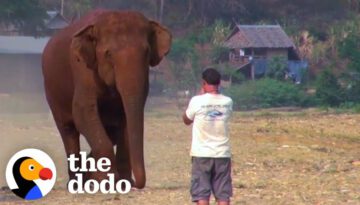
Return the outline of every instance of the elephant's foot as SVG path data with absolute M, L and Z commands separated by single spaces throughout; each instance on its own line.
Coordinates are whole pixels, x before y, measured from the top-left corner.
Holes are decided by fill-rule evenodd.
M 78 172 L 71 172 L 69 169 L 68 173 L 69 179 L 67 183 L 67 187 L 69 187 L 69 183 L 74 180 L 76 181 L 79 179 L 77 178 L 82 178 L 83 180 L 86 179 L 86 173 Z M 79 188 L 77 183 L 72 183 L 72 185 L 76 191 Z
M 118 167 L 119 176 L 119 180 L 125 180 L 129 181 L 132 187 L 133 187 L 134 183 L 134 180 L 132 178 L 131 170 L 127 168 L 124 169 L 123 167 L 121 168 Z
M 131 176 L 131 173 L 128 173 L 124 174 L 124 173 L 119 171 L 119 179 L 117 180 L 126 180 L 130 182 L 131 186 L 135 185 L 134 184 L 134 181 Z
M 86 181 L 92 179 L 98 181 L 99 183 L 104 180 L 109 180 L 109 175 L 107 174 L 114 174 L 114 186 L 116 186 L 117 182 L 121 180 L 126 180 L 130 182 L 132 188 L 133 187 L 135 183 L 130 174 L 125 174 L 127 175 L 112 172 L 87 172 L 84 181 Z M 126 186 L 123 182 L 121 187 L 124 191 L 126 188 Z M 106 188 L 108 188 L 109 184 L 106 184 Z
M 84 181 L 91 180 L 89 179 L 96 180 L 98 182 L 100 182 L 104 180 L 109 180 L 110 177 L 113 177 L 115 182 L 119 180 L 120 180 L 119 174 L 110 170 L 109 172 L 99 172 L 101 171 L 93 172 L 88 172 L 84 173 Z

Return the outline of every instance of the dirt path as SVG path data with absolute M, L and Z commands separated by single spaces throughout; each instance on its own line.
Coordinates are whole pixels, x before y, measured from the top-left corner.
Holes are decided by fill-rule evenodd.
M 337 115 L 312 111 L 298 111 L 289 113 L 269 112 L 239 113 L 234 114 L 231 125 L 231 135 L 233 159 L 233 181 L 234 191 L 233 204 L 327 204 L 360 204 L 360 167 L 353 162 L 360 159 L 360 115 L 341 114 Z M 66 161 L 63 146 L 52 121 L 48 114 L 0 114 L 1 153 L 0 158 L 0 186 L 6 185 L 4 176 L 6 164 L 11 155 L 20 149 L 32 147 L 42 149 L 52 157 L 57 167 L 58 178 L 54 190 L 43 199 L 36 201 L 36 204 L 172 204 L 191 204 L 189 195 L 190 161 L 189 153 L 191 128 L 183 126 L 180 120 L 180 111 L 153 111 L 146 113 L 145 144 L 145 155 L 148 182 L 145 190 L 136 190 L 127 195 L 70 195 L 65 188 L 66 180 Z M 9 190 L 0 190 L 0 204 L 17 204 L 25 202 L 18 200 Z M 89 150 L 85 144 L 82 149 Z

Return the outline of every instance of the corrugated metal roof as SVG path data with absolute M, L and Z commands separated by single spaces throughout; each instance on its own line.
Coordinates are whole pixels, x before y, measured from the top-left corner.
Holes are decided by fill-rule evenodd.
M 289 48 L 294 47 L 294 44 L 284 31 L 279 25 L 237 25 L 237 26 L 230 36 L 227 39 L 224 43 L 225 46 L 231 48 Z
M 48 23 L 46 24 L 47 28 L 52 29 L 61 29 L 69 25 L 68 21 L 60 14 L 59 13 L 57 14 L 51 19 L 50 19 Z
M 49 11 L 46 12 L 50 18 L 53 18 L 60 12 L 53 10 Z
M 0 36 L 0 53 L 15 54 L 15 53 L 30 54 L 40 54 L 44 51 L 43 50 L 50 38 L 48 37 L 37 38 L 28 36 Z

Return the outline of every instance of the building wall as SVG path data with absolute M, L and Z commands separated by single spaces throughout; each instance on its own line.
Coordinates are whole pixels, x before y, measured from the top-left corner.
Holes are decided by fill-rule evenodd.
M 288 49 L 286 48 L 270 48 L 272 49 L 268 49 L 266 53 L 267 57 L 267 59 L 270 59 L 274 57 L 281 56 L 286 58 L 287 60 L 288 58 Z
M 43 78 L 41 68 L 41 54 L 0 54 L 0 93 L 28 92 L 43 92 Z

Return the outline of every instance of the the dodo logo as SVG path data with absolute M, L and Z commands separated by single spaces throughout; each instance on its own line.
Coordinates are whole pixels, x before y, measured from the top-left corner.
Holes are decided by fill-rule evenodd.
M 51 191 L 55 183 L 56 177 L 56 170 L 55 165 L 51 158 L 44 152 L 40 150 L 36 149 L 25 149 L 18 152 L 14 155 L 12 157 L 8 163 L 6 169 L 6 180 L 9 187 L 16 195 L 24 199 L 29 200 L 35 200 L 41 198 Z

